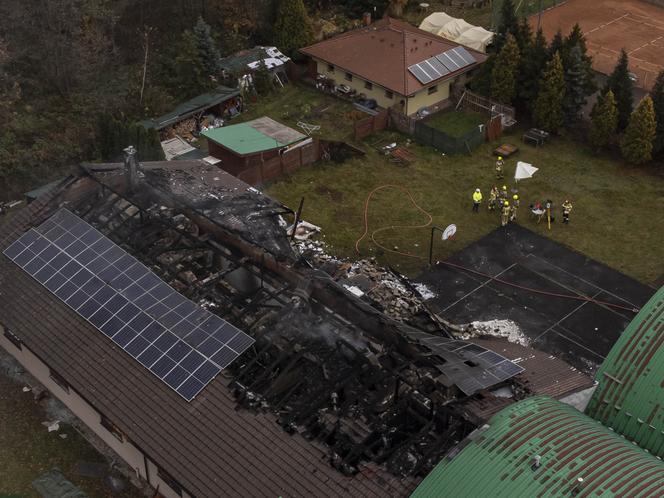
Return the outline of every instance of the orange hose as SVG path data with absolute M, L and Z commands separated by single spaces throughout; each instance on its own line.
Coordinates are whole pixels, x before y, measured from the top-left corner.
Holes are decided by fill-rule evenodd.
M 359 244 L 367 235 L 369 231 L 368 222 L 368 211 L 370 202 L 374 194 L 381 190 L 389 188 L 395 188 L 406 194 L 415 208 L 425 215 L 429 219 L 426 223 L 419 225 L 394 225 L 387 227 L 383 227 L 373 231 L 370 236 L 374 244 L 385 251 L 413 258 L 426 259 L 420 256 L 388 248 L 376 241 L 375 237 L 377 233 L 394 229 L 408 229 L 427 228 L 433 221 L 432 215 L 419 206 L 415 201 L 410 191 L 404 187 L 398 185 L 386 184 L 375 188 L 369 193 L 365 202 L 364 211 L 364 231 L 360 238 L 358 238 L 355 244 L 355 251 L 360 256 Z

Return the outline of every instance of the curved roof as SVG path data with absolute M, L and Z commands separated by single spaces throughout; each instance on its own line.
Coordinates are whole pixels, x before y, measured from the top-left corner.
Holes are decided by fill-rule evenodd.
M 620 337 L 598 371 L 596 379 L 598 386 L 587 408 L 586 413 L 659 457 L 664 457 L 664 287 L 658 291 L 640 311 Z
M 556 496 L 570 496 L 578 478 L 583 478 L 578 497 L 602 496 L 603 498 L 628 495 L 632 497 L 661 496 L 664 488 L 664 463 L 575 409 L 548 397 L 538 396 L 511 405 L 492 418 L 488 427 L 482 432 L 477 431 L 467 439 L 471 441 L 456 455 L 452 452 L 432 471 L 411 496 L 417 498 L 448 496 L 457 498 L 490 496 L 523 497 Z M 534 471 L 531 466 L 536 455 L 541 457 L 541 466 Z

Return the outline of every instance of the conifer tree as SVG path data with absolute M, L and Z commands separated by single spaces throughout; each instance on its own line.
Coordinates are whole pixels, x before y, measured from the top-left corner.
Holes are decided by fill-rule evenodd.
M 562 33 L 560 28 L 553 37 L 549 47 L 549 58 L 552 59 L 556 52 L 562 53 L 563 49 L 564 41 Z
M 220 64 L 221 56 L 217 44 L 212 35 L 211 27 L 204 21 L 202 17 L 199 17 L 193 29 L 193 34 L 202 60 L 208 74 L 209 75 L 214 75 L 218 73 L 220 69 Z
M 576 47 L 580 49 L 581 64 L 584 74 L 584 92 L 586 97 L 592 95 L 597 89 L 594 79 L 594 73 L 592 67 L 592 57 L 587 52 L 586 39 L 578 23 L 573 26 L 569 34 L 563 41 L 561 55 L 564 69 L 567 70 L 571 63 L 570 58 L 572 50 Z
M 261 61 L 257 70 L 252 74 L 254 88 L 257 94 L 261 96 L 267 95 L 271 93 L 274 89 L 273 79 L 272 75 L 267 68 L 264 62 Z
M 581 50 L 578 45 L 571 49 L 567 57 L 567 66 L 564 65 L 566 90 L 565 89 L 564 111 L 567 124 L 572 124 L 578 121 L 580 112 L 586 101 L 586 73 Z
M 591 125 L 589 133 L 589 139 L 592 145 L 599 149 L 605 147 L 614 141 L 617 129 L 618 119 L 615 98 L 613 93 L 610 89 L 604 96 L 600 95 L 591 112 Z
M 311 43 L 314 37 L 313 27 L 302 0 L 278 0 L 276 18 L 273 30 L 274 34 L 273 38 L 273 42 L 279 50 L 292 57 L 296 54 L 296 50 Z
M 520 59 L 519 49 L 513 34 L 508 34 L 504 45 L 497 57 L 492 71 L 491 80 L 491 98 L 503 104 L 510 105 L 516 94 L 516 88 Z
M 628 64 L 628 56 L 623 48 L 618 62 L 608 79 L 602 93 L 606 93 L 610 88 L 614 94 L 618 111 L 618 128 L 620 132 L 625 129 L 629 121 L 633 106 L 633 83 L 629 77 Z
M 489 95 L 490 97 L 492 72 L 496 62 L 497 54 L 491 53 L 485 61 L 473 74 L 470 84 L 472 91 L 488 97 Z
M 520 100 L 527 110 L 532 114 L 535 101 L 537 97 L 539 82 L 546 67 L 548 59 L 548 49 L 546 40 L 541 29 L 539 29 L 536 34 L 533 40 L 526 48 L 522 55 L 522 62 L 519 76 L 518 95 Z
M 565 95 L 565 83 L 563 69 L 560 55 L 556 52 L 553 57 L 547 64 L 546 70 L 540 82 L 538 95 L 535 103 L 534 114 L 534 121 L 537 126 L 549 132 L 554 133 L 561 127 L 564 121 L 563 103 Z
M 657 155 L 664 152 L 664 69 L 659 74 L 653 87 L 650 93 L 650 96 L 653 102 L 653 106 L 655 114 L 656 124 L 656 136 L 653 145 L 653 155 Z
M 532 30 L 528 21 L 526 18 L 522 18 L 518 25 L 515 33 L 514 34 L 517 44 L 521 53 L 523 53 L 530 44 L 531 44 L 533 36 Z
M 634 112 L 630 116 L 629 123 L 621 140 L 620 145 L 621 151 L 624 159 L 633 164 L 642 164 L 650 160 L 652 156 L 653 141 L 655 137 L 656 131 L 655 113 L 653 106 L 653 102 L 650 96 L 646 96 L 639 104 Z
M 496 34 L 493 41 L 493 47 L 496 53 L 500 52 L 507 39 L 507 35 L 510 34 L 516 36 L 518 32 L 518 19 L 515 12 L 514 5 L 512 0 L 503 0 L 503 1 L 500 11 L 500 18 L 497 27 Z
M 187 99 L 211 89 L 214 85 L 210 77 L 207 64 L 202 55 L 199 49 L 197 39 L 192 31 L 186 29 L 183 33 L 173 64 L 172 83 L 176 90 L 180 99 Z

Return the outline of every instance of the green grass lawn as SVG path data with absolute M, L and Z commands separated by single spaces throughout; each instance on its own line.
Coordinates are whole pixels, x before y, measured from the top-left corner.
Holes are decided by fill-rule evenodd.
M 424 121 L 429 126 L 445 133 L 453 137 L 462 137 L 479 125 L 486 122 L 487 118 L 478 113 L 458 111 L 451 111 L 438 113 Z
M 519 135 L 502 137 L 501 142 L 517 143 L 521 150 L 506 162 L 506 183 L 511 186 L 516 160 L 528 161 L 540 169 L 532 179 L 522 181 L 518 186 L 521 203 L 518 222 L 534 230 L 646 283 L 653 283 L 664 271 L 663 216 L 657 209 L 664 201 L 664 178 L 652 170 L 632 168 L 610 158 L 598 155 L 582 144 L 562 139 L 554 139 L 542 149 L 521 144 Z M 433 215 L 433 224 L 442 228 L 453 222 L 459 227 L 455 240 L 435 243 L 435 258 L 444 259 L 499 226 L 498 215 L 488 213 L 484 207 L 478 216 L 471 213 L 471 193 L 479 186 L 487 198 L 490 187 L 495 183 L 493 150 L 496 144 L 484 144 L 470 156 L 443 156 L 434 149 L 413 144 L 409 146 L 418 159 L 409 166 L 398 166 L 368 146 L 366 156 L 338 164 L 328 163 L 311 166 L 266 187 L 266 193 L 295 208 L 301 196 L 305 197 L 303 218 L 322 227 L 331 251 L 338 256 L 355 258 L 354 243 L 363 231 L 363 210 L 366 197 L 372 189 L 385 184 L 394 184 L 408 188 L 421 207 Z M 369 210 L 369 231 L 386 226 L 424 223 L 426 219 L 401 192 L 393 189 L 376 193 Z M 396 229 L 380 233 L 377 237 L 382 244 L 423 257 L 427 257 L 430 230 L 426 229 Z M 554 200 L 557 219 L 561 220 L 560 205 L 565 198 L 570 198 L 574 205 L 569 227 L 554 222 L 551 230 L 529 218 L 528 204 L 548 198 Z M 362 256 L 376 255 L 382 263 L 389 263 L 413 276 L 425 266 L 422 260 L 383 253 L 365 239 L 361 246 Z M 384 132 L 381 137 L 367 137 L 367 143 L 383 137 L 404 144 L 406 136 Z
M 34 401 L 31 393 L 22 393 L 21 386 L 0 373 L 0 497 L 40 498 L 39 495 L 31 485 L 32 481 L 44 473 L 56 467 L 60 469 L 66 478 L 81 489 L 91 498 L 139 498 L 143 495 L 130 485 L 124 493 L 114 494 L 105 487 L 100 479 L 76 476 L 71 471 L 73 466 L 77 461 L 96 462 L 104 462 L 103 457 L 99 455 L 89 443 L 71 427 L 63 424 L 58 432 L 48 432 L 41 422 L 50 419 L 41 406 Z M 60 438 L 61 433 L 68 436 L 64 439 Z

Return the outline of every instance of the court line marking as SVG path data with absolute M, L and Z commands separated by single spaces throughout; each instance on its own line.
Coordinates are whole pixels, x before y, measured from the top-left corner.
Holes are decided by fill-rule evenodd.
M 485 286 L 504 273 L 511 269 L 519 263 L 515 262 L 497 274 L 490 278 L 486 280 L 480 285 L 463 296 L 456 301 L 445 308 L 439 313 L 443 313 L 452 307 L 464 300 L 471 295 L 481 288 Z

